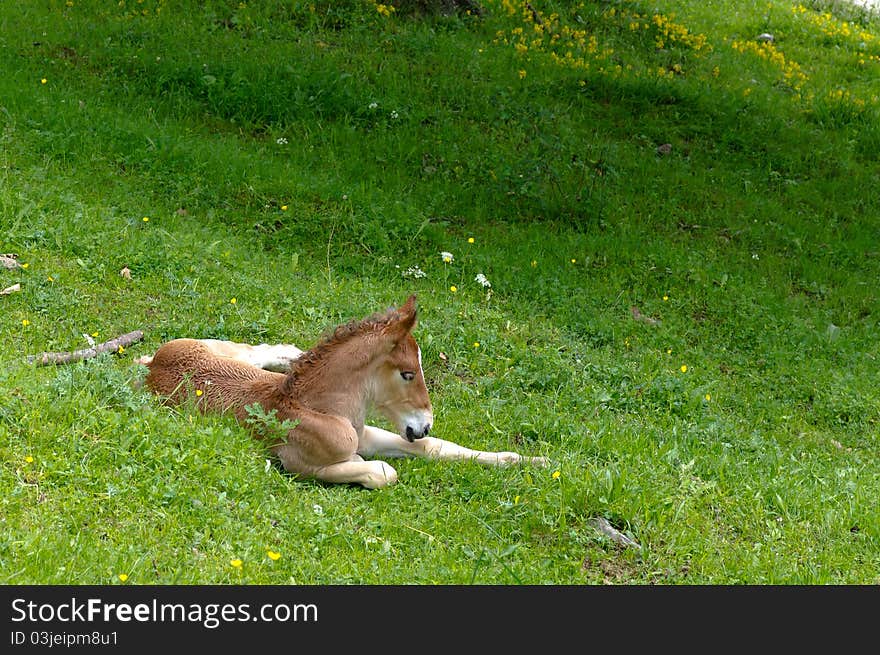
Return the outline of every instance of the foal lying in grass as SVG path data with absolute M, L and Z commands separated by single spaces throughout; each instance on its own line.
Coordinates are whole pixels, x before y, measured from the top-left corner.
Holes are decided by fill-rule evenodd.
M 428 435 L 433 422 L 432 408 L 422 371 L 420 350 L 411 333 L 416 323 L 415 295 L 410 297 L 402 307 L 341 326 L 310 350 L 304 352 L 290 345 L 250 345 L 214 340 L 177 339 L 163 344 L 153 356 L 139 360 L 150 369 L 144 383 L 171 404 L 177 404 L 190 397 L 202 411 L 232 412 L 245 425 L 256 403 L 279 420 L 296 423 L 280 443 L 268 445 L 287 470 L 298 475 L 333 483 L 357 483 L 373 490 L 396 482 L 398 473 L 384 461 L 363 459 L 372 456 L 396 457 L 415 456 L 444 460 L 473 460 L 486 465 L 506 465 L 521 462 L 544 465 L 546 460 L 540 457 L 524 457 L 516 453 L 477 451 Z M 363 424 L 370 404 L 397 426 L 399 434 Z

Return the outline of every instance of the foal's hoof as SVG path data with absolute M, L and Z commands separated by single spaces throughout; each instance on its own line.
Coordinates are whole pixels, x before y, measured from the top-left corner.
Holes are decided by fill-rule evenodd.
M 392 485 L 396 483 L 399 478 L 395 469 L 386 463 L 381 461 L 372 461 L 368 463 L 371 469 L 364 480 L 360 482 L 366 489 L 377 489 Z
M 544 467 L 549 466 L 549 460 L 544 457 L 535 457 L 523 456 L 515 452 L 505 452 L 507 451 L 497 453 L 497 463 L 501 466 L 508 466 L 518 464 L 526 464 Z
M 496 453 L 496 460 L 498 465 L 505 467 L 522 463 L 524 459 L 521 455 L 515 452 L 504 451 Z

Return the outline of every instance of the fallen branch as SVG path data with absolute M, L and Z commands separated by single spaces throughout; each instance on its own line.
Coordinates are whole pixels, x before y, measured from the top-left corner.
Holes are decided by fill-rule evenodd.
M 39 355 L 28 356 L 26 361 L 40 365 L 54 364 L 58 365 L 70 363 L 91 358 L 105 352 L 116 351 L 142 339 L 144 335 L 142 331 L 137 330 L 85 349 L 71 352 L 46 352 Z
M 13 269 L 20 268 L 20 265 L 17 260 L 17 255 L 13 254 L 0 254 L 0 265 L 7 269 Z
M 640 548 L 641 546 L 635 541 L 621 532 L 617 530 L 603 517 L 595 517 L 589 521 L 589 524 L 600 533 L 615 543 L 624 547 Z
M 19 292 L 21 288 L 19 283 L 17 283 L 0 291 L 0 295 L 9 295 L 16 292 Z
M 532 16 L 534 22 L 539 25 L 544 26 L 544 23 L 538 11 L 535 10 L 529 2 L 525 2 L 525 7 L 531 12 Z
M 658 325 L 662 322 L 649 316 L 642 314 L 640 310 L 635 306 L 631 306 L 631 313 L 634 320 L 644 322 L 650 325 L 654 326 Z

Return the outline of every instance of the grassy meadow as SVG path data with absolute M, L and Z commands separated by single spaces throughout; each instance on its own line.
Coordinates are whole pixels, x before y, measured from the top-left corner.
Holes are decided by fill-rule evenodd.
M 492 0 L 444 13 L 424 11 L 429 2 L 329 1 L 41 0 L 4 4 L 0 16 L 0 252 L 11 255 L 1 277 L 0 322 L 0 582 L 7 584 L 880 584 L 880 18 L 843 2 L 757 0 L 572 2 Z M 333 325 L 402 303 L 411 292 L 417 294 L 421 320 L 416 330 L 436 416 L 433 434 L 475 448 L 548 456 L 551 467 L 484 468 L 476 464 L 393 460 L 401 481 L 382 491 L 304 482 L 284 473 L 234 419 L 165 408 L 137 386 L 146 371 L 133 360 L 180 336 L 313 345 Z M 122 351 L 63 366 L 36 367 L 25 355 L 77 350 L 139 328 L 145 338 Z M 598 516 L 640 544 L 621 548 L 591 527 Z

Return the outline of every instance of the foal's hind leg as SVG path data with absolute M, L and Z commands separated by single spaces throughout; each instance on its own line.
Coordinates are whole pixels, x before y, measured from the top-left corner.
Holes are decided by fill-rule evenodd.
M 504 466 L 521 463 L 543 466 L 549 464 L 545 457 L 531 457 L 508 451 L 496 452 L 473 450 L 450 441 L 431 437 L 426 437 L 410 442 L 397 434 L 372 426 L 364 426 L 363 433 L 358 445 L 358 454 L 367 457 L 374 455 L 389 457 L 401 457 L 412 456 L 440 460 L 472 460 L 485 465 Z
M 229 358 L 267 370 L 286 373 L 293 361 L 300 357 L 303 351 L 292 345 L 286 344 L 279 344 L 273 345 L 267 344 L 251 345 L 228 341 L 212 339 L 199 339 L 198 341 L 207 347 L 216 355 Z M 148 355 L 136 359 L 136 364 L 149 365 L 154 357 Z
M 266 344 L 252 345 L 213 339 L 202 339 L 198 340 L 211 349 L 214 354 L 231 358 L 263 369 L 280 372 L 287 372 L 291 362 L 298 358 L 304 352 L 292 345 L 284 344 Z

